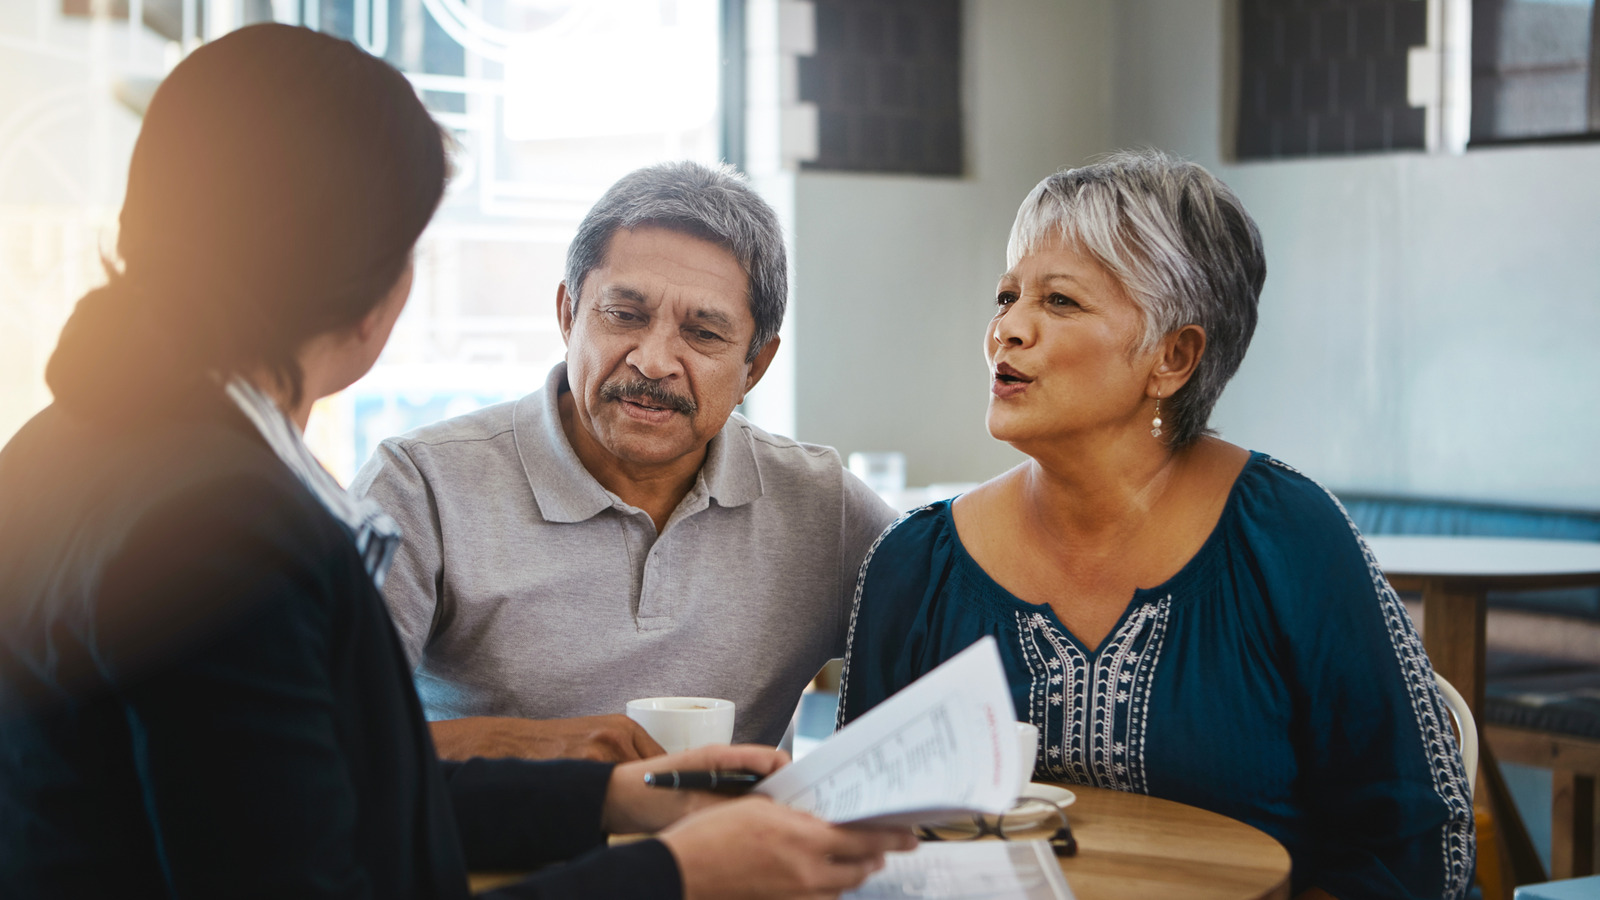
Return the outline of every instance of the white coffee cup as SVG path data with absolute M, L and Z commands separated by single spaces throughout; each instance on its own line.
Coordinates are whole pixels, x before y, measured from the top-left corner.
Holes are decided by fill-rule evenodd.
M 1015 722 L 1017 746 L 1017 755 L 1019 768 L 1016 795 L 1020 797 L 1028 784 L 1032 781 L 1037 753 L 1039 736 L 1037 727 L 1030 722 Z
M 732 739 L 735 717 L 735 704 L 728 700 L 692 697 L 659 697 L 631 700 L 626 705 L 626 715 L 636 722 L 670 754 L 709 744 L 728 744 Z

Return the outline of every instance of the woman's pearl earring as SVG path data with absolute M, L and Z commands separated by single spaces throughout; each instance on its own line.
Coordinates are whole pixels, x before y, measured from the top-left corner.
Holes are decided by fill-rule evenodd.
M 1157 396 L 1156 403 L 1155 416 L 1152 421 L 1152 428 L 1151 433 L 1153 437 L 1159 438 L 1163 432 L 1161 426 L 1163 423 L 1160 414 L 1160 398 Z

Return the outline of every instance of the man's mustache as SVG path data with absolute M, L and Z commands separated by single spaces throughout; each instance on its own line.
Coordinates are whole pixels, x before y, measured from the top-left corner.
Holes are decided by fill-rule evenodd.
M 668 390 L 657 381 L 645 379 L 615 379 L 603 383 L 598 390 L 601 398 L 608 401 L 629 401 L 652 407 L 670 409 L 683 414 L 692 416 L 697 410 L 697 404 L 689 397 L 680 395 Z

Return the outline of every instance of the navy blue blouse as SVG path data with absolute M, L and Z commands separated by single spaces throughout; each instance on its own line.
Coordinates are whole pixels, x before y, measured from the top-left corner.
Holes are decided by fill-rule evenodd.
M 1036 778 L 1150 794 L 1215 811 L 1258 827 L 1284 844 L 1293 859 L 1292 892 L 1318 886 L 1337 897 L 1463 897 L 1469 885 L 1475 854 L 1470 790 L 1442 696 L 1413 625 L 1343 508 L 1327 491 L 1279 461 L 1254 453 L 1234 484 L 1218 524 L 1195 556 L 1165 584 L 1137 591 L 1113 631 L 1091 652 L 1063 626 L 1048 606 L 1023 602 L 996 583 L 964 549 L 945 500 L 907 514 L 884 533 L 861 569 L 841 691 L 839 722 L 845 724 L 986 634 L 997 638 L 1019 717 L 1040 727 Z

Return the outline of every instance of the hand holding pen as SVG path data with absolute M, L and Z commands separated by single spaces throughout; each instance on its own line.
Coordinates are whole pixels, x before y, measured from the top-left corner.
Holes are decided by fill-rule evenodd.
M 916 839 L 907 831 L 842 828 L 755 794 L 738 798 L 689 787 L 703 775 L 708 788 L 715 771 L 719 791 L 738 783 L 742 791 L 781 768 L 789 759 L 781 750 L 751 745 L 712 745 L 666 756 L 620 764 L 611 771 L 600 829 L 609 834 L 652 833 L 670 851 L 681 872 L 685 896 L 790 897 L 832 895 L 857 885 L 871 872 L 882 866 L 884 852 L 913 849 Z
M 727 796 L 739 796 L 748 793 L 765 777 L 745 770 L 670 770 L 644 774 L 644 782 L 647 786 L 671 790 L 701 790 Z
M 619 764 L 612 771 L 606 795 L 603 829 L 611 833 L 655 832 L 693 812 L 739 800 L 744 803 L 755 800 L 755 794 L 741 800 L 752 785 L 790 762 L 786 752 L 757 745 L 709 745 L 677 753 Z M 717 773 L 718 790 L 711 790 L 710 773 Z

